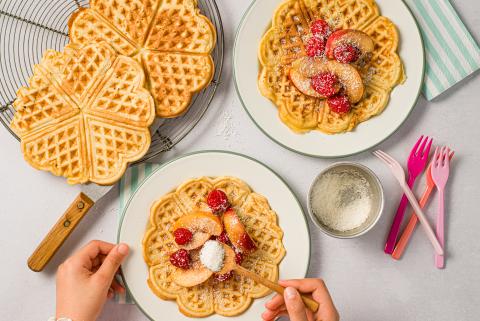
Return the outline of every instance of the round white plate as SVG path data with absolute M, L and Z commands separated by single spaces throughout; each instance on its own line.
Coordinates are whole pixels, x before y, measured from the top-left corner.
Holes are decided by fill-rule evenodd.
M 406 82 L 393 90 L 389 104 L 382 114 L 358 125 L 356 129 L 352 132 L 334 135 L 328 135 L 317 131 L 313 131 L 307 134 L 297 134 L 293 132 L 279 120 L 276 106 L 269 100 L 261 95 L 257 86 L 257 79 L 260 66 L 257 55 L 260 41 L 263 35 L 270 26 L 271 21 L 274 11 L 283 0 L 255 0 L 245 14 L 238 29 L 234 49 L 234 78 L 237 92 L 244 107 L 254 122 L 266 135 L 279 144 L 293 151 L 315 157 L 343 157 L 364 151 L 380 143 L 394 133 L 406 119 L 415 105 L 420 93 L 424 72 L 424 50 L 422 38 L 415 20 L 407 6 L 400 0 L 376 0 L 382 15 L 388 17 L 397 25 L 400 36 L 400 43 L 399 54 L 404 64 L 407 77 Z
M 174 301 L 165 301 L 157 297 L 150 289 L 147 284 L 148 271 L 142 255 L 142 241 L 150 212 L 150 207 L 156 200 L 188 179 L 203 176 L 219 176 L 228 175 L 237 177 L 245 181 L 254 191 L 267 197 L 273 210 L 277 212 L 280 226 L 284 232 L 283 242 L 287 253 L 280 265 L 280 278 L 300 278 L 306 276 L 310 255 L 310 239 L 306 219 L 302 208 L 294 194 L 282 179 L 269 168 L 257 161 L 242 155 L 219 151 L 207 151 L 187 155 L 169 162 L 158 168 L 140 184 L 128 202 L 124 210 L 118 233 L 118 242 L 126 242 L 131 247 L 131 254 L 122 266 L 122 271 L 127 288 L 142 311 L 152 320 L 166 320 L 170 321 L 185 320 L 191 320 L 180 313 Z M 250 308 L 235 319 L 241 320 L 257 320 L 263 311 L 266 298 L 255 300 Z M 205 320 L 228 320 L 233 319 L 212 315 Z

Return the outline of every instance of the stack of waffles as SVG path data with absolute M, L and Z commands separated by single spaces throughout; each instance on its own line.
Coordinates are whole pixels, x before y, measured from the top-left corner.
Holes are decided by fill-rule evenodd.
M 272 281 L 278 281 L 278 265 L 286 253 L 282 243 L 283 233 L 277 223 L 277 215 L 270 207 L 266 198 L 253 192 L 243 181 L 233 177 L 219 177 L 212 179 L 207 176 L 187 181 L 181 185 L 173 192 L 163 196 L 152 205 L 148 227 L 143 242 L 143 255 L 149 269 L 148 284 L 157 296 L 166 300 L 176 300 L 179 310 L 184 314 L 191 317 L 204 317 L 215 313 L 226 316 L 232 316 L 240 314 L 248 308 L 254 298 L 263 297 L 269 293 L 269 289 L 247 278 L 236 274 L 229 280 L 221 282 L 212 278 L 199 285 L 190 288 L 179 286 L 174 282 L 173 277 L 177 268 L 170 263 L 169 258 L 170 254 L 176 250 L 176 244 L 171 229 L 175 222 L 182 216 L 196 210 L 210 211 L 206 201 L 207 195 L 214 189 L 222 190 L 227 195 L 229 200 L 246 229 L 258 247 L 256 251 L 246 257 L 242 264 L 246 268 Z
M 28 86 L 19 89 L 14 104 L 16 111 L 11 127 L 21 139 L 21 147 L 25 158 L 33 167 L 66 177 L 70 184 L 92 182 L 105 185 L 114 184 L 123 174 L 129 162 L 140 159 L 147 151 L 150 145 L 150 135 L 148 129 L 155 117 L 169 118 L 179 116 L 187 110 L 194 94 L 208 85 L 212 79 L 214 67 L 210 53 L 215 44 L 216 34 L 211 22 L 199 12 L 196 0 L 92 0 L 88 9 L 84 8 L 73 14 L 69 22 L 71 43 L 61 52 L 50 50 L 46 51 L 40 64 L 36 65 Z
M 392 89 L 404 80 L 403 65 L 397 53 L 398 41 L 398 34 L 395 26 L 388 18 L 381 16 L 374 0 L 287 0 L 278 7 L 274 14 L 271 27 L 264 36 L 259 46 L 259 58 L 261 65 L 259 80 L 259 88 L 262 94 L 269 99 L 277 106 L 280 119 L 290 128 L 296 132 L 307 132 L 311 130 L 318 130 L 330 134 L 339 133 L 352 130 L 356 125 L 382 112 L 387 104 Z M 365 84 L 365 93 L 363 99 L 355 105 L 350 113 L 340 114 L 332 112 L 324 100 L 305 95 L 296 88 L 288 77 L 291 64 L 297 59 L 306 56 L 304 42 L 310 29 L 310 24 L 317 19 L 324 19 L 335 29 L 354 29 L 362 31 L 369 35 L 374 42 L 374 51 L 370 63 L 359 71 Z

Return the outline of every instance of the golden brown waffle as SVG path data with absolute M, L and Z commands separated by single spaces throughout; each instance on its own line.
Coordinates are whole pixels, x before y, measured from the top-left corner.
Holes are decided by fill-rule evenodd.
M 144 74 L 140 65 L 133 59 L 119 55 L 105 42 L 83 46 L 68 44 L 62 53 L 47 49 L 40 63 L 34 67 L 34 73 L 29 82 L 29 87 L 23 87 L 18 90 L 14 105 L 16 112 L 10 127 L 20 136 L 22 151 L 26 160 L 35 168 L 50 171 L 56 175 L 64 176 L 70 184 L 90 182 L 108 185 L 118 180 L 125 170 L 128 163 L 140 159 L 150 147 L 150 136 L 148 128 L 155 116 L 154 100 L 144 87 Z
M 244 312 L 249 306 L 254 298 L 262 297 L 270 293 L 269 289 L 242 276 L 234 274 L 233 278 L 225 282 L 218 282 L 212 278 L 200 285 L 189 288 L 179 286 L 173 282 L 172 276 L 176 268 L 169 261 L 169 255 L 177 249 L 171 229 L 173 225 L 178 218 L 196 209 L 210 211 L 205 201 L 208 193 L 214 189 L 220 189 L 226 193 L 229 200 L 252 238 L 258 246 L 258 250 L 246 257 L 242 265 L 260 275 L 272 281 L 278 281 L 278 265 L 286 253 L 282 243 L 283 233 L 277 222 L 277 215 L 270 207 L 266 198 L 253 192 L 243 181 L 233 177 L 221 177 L 215 178 L 201 177 L 185 182 L 174 191 L 162 197 L 152 205 L 148 227 L 143 242 L 143 256 L 149 268 L 148 283 L 153 292 L 162 299 L 169 300 L 176 300 L 180 311 L 184 314 L 191 317 L 204 317 L 215 313 L 226 316 L 233 316 Z
M 210 54 L 215 44 L 216 38 L 215 30 L 208 18 L 200 14 L 196 0 L 90 0 L 90 9 L 83 9 L 75 13 L 69 23 L 71 42 L 83 44 L 91 42 L 106 41 L 110 43 L 118 53 L 132 57 L 141 62 L 147 77 L 147 86 L 155 100 L 157 116 L 166 118 L 179 116 L 187 110 L 193 95 L 207 86 L 212 79 L 214 70 L 213 61 Z
M 381 16 L 374 0 L 287 0 L 278 6 L 273 16 L 272 26 L 265 34 L 261 41 L 259 48 L 259 59 L 262 67 L 259 76 L 259 89 L 263 96 L 269 99 L 277 106 L 280 119 L 293 131 L 301 133 L 316 129 L 329 134 L 340 133 L 353 130 L 359 123 L 381 113 L 388 103 L 391 90 L 397 85 L 405 80 L 402 62 L 396 52 L 398 47 L 398 34 L 395 26 L 388 18 Z M 352 111 L 346 115 L 339 115 L 330 111 L 326 103 L 322 100 L 307 96 L 300 92 L 288 78 L 290 67 L 293 61 L 306 55 L 303 41 L 309 32 L 309 24 L 319 18 L 326 20 L 335 28 L 356 29 L 366 32 L 374 41 L 375 48 L 370 64 L 360 70 L 365 86 L 365 96 L 360 102 L 353 106 Z

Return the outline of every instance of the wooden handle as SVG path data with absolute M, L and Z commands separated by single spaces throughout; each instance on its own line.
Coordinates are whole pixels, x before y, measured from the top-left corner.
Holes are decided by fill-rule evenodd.
M 94 203 L 87 195 L 80 193 L 71 204 L 64 214 L 60 218 L 41 242 L 35 250 L 28 260 L 28 265 L 30 269 L 36 272 L 41 271 L 50 260 L 85 215 L 94 204 Z
M 258 283 L 259 283 L 280 294 L 283 295 L 285 288 L 278 284 L 262 277 L 250 271 L 239 265 L 235 265 L 234 270 L 238 273 L 251 279 Z M 318 309 L 320 305 L 315 301 L 307 296 L 301 295 L 301 297 L 306 307 L 315 313 Z

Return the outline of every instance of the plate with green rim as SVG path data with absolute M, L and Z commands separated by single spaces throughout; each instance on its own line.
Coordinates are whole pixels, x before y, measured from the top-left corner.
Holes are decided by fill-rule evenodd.
M 151 291 L 147 283 L 148 269 L 142 254 L 142 243 L 150 213 L 150 206 L 162 196 L 170 192 L 185 181 L 192 178 L 204 176 L 233 176 L 242 179 L 256 192 L 267 197 L 271 207 L 278 214 L 278 222 L 284 233 L 283 242 L 287 253 L 280 264 L 280 278 L 301 278 L 305 276 L 308 269 L 310 257 L 310 237 L 305 214 L 297 198 L 283 179 L 267 166 L 247 156 L 224 151 L 202 151 L 182 156 L 164 164 L 153 171 L 137 188 L 128 201 L 123 211 L 117 235 L 117 241 L 127 243 L 131 249 L 131 253 L 122 265 L 122 274 L 128 291 L 141 310 L 152 320 L 164 320 L 167 315 L 169 321 L 186 320 L 191 320 L 178 311 L 177 304 L 173 301 L 166 301 L 159 298 Z M 254 299 L 252 305 L 242 314 L 234 318 L 237 320 L 249 320 L 258 319 L 263 311 L 267 297 Z M 215 314 L 203 319 L 208 320 L 228 320 L 232 317 L 223 317 Z
M 416 21 L 407 5 L 402 0 L 380 0 L 376 1 L 382 15 L 387 17 L 393 21 L 397 27 L 400 37 L 399 54 L 402 60 L 407 78 L 404 84 L 396 86 L 391 93 L 390 100 L 384 111 L 379 115 L 358 125 L 352 132 L 330 135 L 315 131 L 304 134 L 297 134 L 290 130 L 279 118 L 276 106 L 261 94 L 258 88 L 257 81 L 260 68 L 258 57 L 258 48 L 262 37 L 271 25 L 271 20 L 274 12 L 282 0 L 254 0 L 243 17 L 238 28 L 233 51 L 234 81 L 237 93 L 244 108 L 261 131 L 274 141 L 286 148 L 298 153 L 314 157 L 331 158 L 350 156 L 367 150 L 379 144 L 392 135 L 405 121 L 415 106 L 421 92 L 425 69 L 425 57 L 423 40 Z

